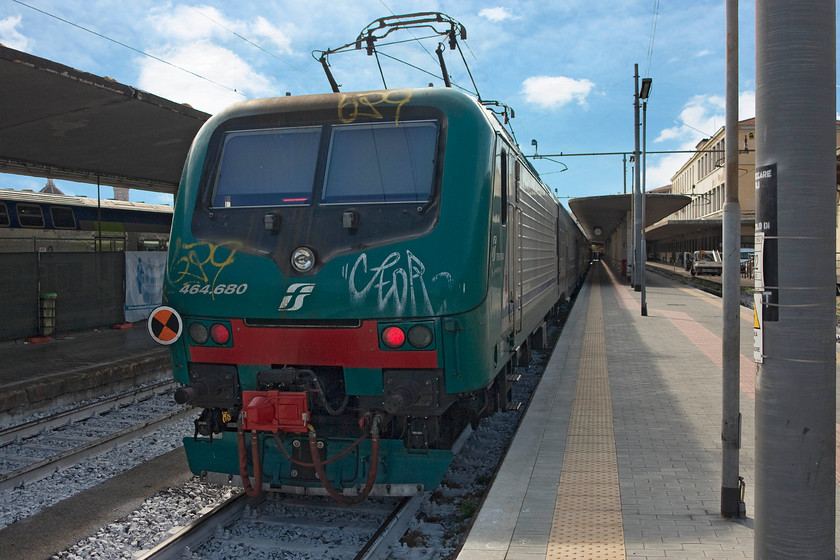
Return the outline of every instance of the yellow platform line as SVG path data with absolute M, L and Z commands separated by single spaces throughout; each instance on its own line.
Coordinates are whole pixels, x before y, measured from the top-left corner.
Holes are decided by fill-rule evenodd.
M 578 376 L 552 526 L 546 556 L 546 560 L 597 560 L 608 559 L 625 560 L 625 552 L 611 400 L 607 367 L 606 348 L 598 268 L 593 279 Z

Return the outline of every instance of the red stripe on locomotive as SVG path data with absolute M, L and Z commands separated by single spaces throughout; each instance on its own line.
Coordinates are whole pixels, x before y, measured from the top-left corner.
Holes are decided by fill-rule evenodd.
M 228 364 L 292 364 L 314 366 L 337 366 L 367 368 L 398 368 L 431 369 L 439 367 L 437 352 L 433 350 L 418 351 L 380 350 L 376 321 L 364 321 L 360 328 L 279 328 L 249 327 L 241 320 L 231 320 L 234 343 L 230 348 L 189 346 L 191 360 L 196 362 Z

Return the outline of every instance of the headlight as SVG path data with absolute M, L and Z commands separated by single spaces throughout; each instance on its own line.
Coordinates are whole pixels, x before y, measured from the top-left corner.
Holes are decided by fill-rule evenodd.
M 292 264 L 295 269 L 301 272 L 307 272 L 313 267 L 315 260 L 315 256 L 313 251 L 306 247 L 298 247 L 293 253 L 291 259 Z

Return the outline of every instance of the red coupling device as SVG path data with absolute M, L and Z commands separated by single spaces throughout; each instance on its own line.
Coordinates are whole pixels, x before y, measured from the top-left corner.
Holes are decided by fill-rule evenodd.
M 254 391 L 242 391 L 243 409 L 245 413 L 243 428 L 247 431 L 266 431 L 274 433 L 281 431 L 287 432 L 306 433 L 310 417 L 306 392 Z

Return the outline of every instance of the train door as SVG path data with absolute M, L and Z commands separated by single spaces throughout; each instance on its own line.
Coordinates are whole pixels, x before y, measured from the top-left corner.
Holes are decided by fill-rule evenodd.
M 557 277 L 557 281 L 560 286 L 561 297 L 565 298 L 567 294 L 567 283 L 566 274 L 567 266 L 565 261 L 566 255 L 565 244 L 562 239 L 565 239 L 565 231 L 562 226 L 559 213 L 555 220 L 556 238 L 556 252 L 557 266 L 556 271 Z
M 513 277 L 511 263 L 513 259 L 513 245 L 512 241 L 514 224 L 512 206 L 509 199 L 509 185 L 510 181 L 509 172 L 508 150 L 504 147 L 503 141 L 499 138 L 498 143 L 503 146 L 497 153 L 498 163 L 501 203 L 501 218 L 502 240 L 505 256 L 503 273 L 504 277 L 502 296 L 503 311 L 502 316 L 502 332 L 508 332 L 513 329 L 514 315 L 514 297 L 512 291 Z
M 522 228 L 521 209 L 518 204 L 519 194 L 520 163 L 513 157 L 506 143 L 499 137 L 499 143 L 502 147 L 497 153 L 501 195 L 501 218 L 505 247 L 503 302 L 505 308 L 503 314 L 503 331 L 514 335 L 522 330 L 523 293 L 522 262 Z
M 510 204 L 509 209 L 513 217 L 513 240 L 514 244 L 511 263 L 514 268 L 513 276 L 514 280 L 514 317 L 515 333 L 519 333 L 522 329 L 523 301 L 523 242 L 522 219 L 522 209 L 520 205 L 520 163 L 518 159 L 513 158 L 513 172 L 509 186 L 510 190 L 508 198 Z

